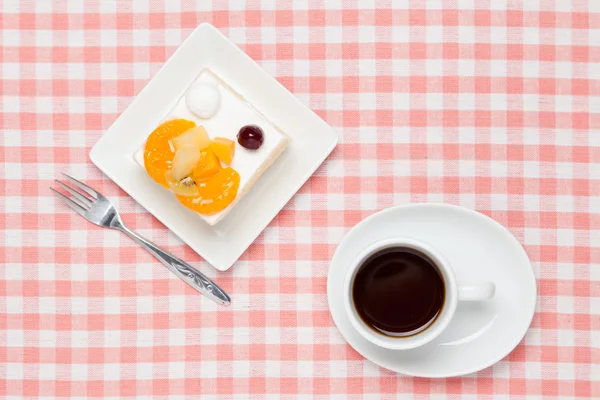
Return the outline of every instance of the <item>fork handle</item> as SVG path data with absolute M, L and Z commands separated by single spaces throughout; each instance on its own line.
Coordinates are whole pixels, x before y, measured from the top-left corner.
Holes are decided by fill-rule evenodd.
M 114 227 L 126 234 L 153 255 L 163 264 L 179 277 L 195 289 L 217 303 L 224 305 L 229 305 L 231 300 L 227 293 L 221 289 L 218 285 L 205 275 L 189 264 L 175 256 L 163 250 L 153 243 L 130 229 L 123 224 Z

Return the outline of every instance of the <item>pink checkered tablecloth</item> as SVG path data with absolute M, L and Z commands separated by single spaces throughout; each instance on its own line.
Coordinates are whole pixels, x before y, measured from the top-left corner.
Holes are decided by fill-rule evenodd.
M 396 7 L 392 2 L 360 1 L 209 2 L 103 1 L 78 2 L 2 0 L 0 6 L 0 398 L 120 398 L 353 399 L 600 398 L 600 1 L 510 1 L 451 1 L 413 1 Z M 212 23 L 339 132 L 340 142 L 333 154 L 230 270 L 218 274 L 90 163 L 89 150 L 193 29 L 204 21 Z M 524 246 L 533 263 L 539 290 L 536 316 L 523 342 L 505 360 L 470 377 L 435 380 L 402 377 L 365 360 L 344 341 L 329 315 L 326 294 L 327 265 L 343 235 L 362 218 L 391 205 L 430 201 L 457 204 L 488 214 L 508 228 Z M 62 171 L 83 179 L 115 201 L 130 226 L 183 258 L 196 263 L 235 297 L 230 308 L 219 307 L 196 293 L 125 236 L 93 226 L 54 200 L 49 188 Z

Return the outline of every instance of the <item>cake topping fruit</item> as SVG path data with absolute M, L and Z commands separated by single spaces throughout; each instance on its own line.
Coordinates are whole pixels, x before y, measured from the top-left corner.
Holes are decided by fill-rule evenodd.
M 189 146 L 184 146 L 176 151 L 175 155 L 172 162 L 172 170 L 173 178 L 177 180 L 181 180 L 189 175 L 196 165 L 200 160 L 201 156 L 200 151 L 197 147 Z
M 176 150 L 180 149 L 185 146 L 192 146 L 197 148 L 201 150 L 209 146 L 211 141 L 206 130 L 203 126 L 195 126 L 180 135 L 173 138 L 172 141 L 174 146 Z
M 221 96 L 218 87 L 214 84 L 202 82 L 199 82 L 192 85 L 188 90 L 186 94 L 186 104 L 190 111 L 198 117 L 204 119 L 210 118 L 216 114 L 220 106 L 220 102 Z
M 240 174 L 232 168 L 228 167 L 221 170 L 215 175 L 206 180 L 197 183 L 199 194 L 191 197 L 187 196 L 177 196 L 180 202 L 185 206 L 199 213 L 208 215 L 216 213 L 221 211 L 234 201 L 237 195 L 240 181 Z
M 233 159 L 235 148 L 235 142 L 225 138 L 216 138 L 211 141 L 204 127 L 196 126 L 194 122 L 181 119 L 166 121 L 152 132 L 144 148 L 144 165 L 149 175 L 157 182 L 173 191 L 183 205 L 199 213 L 207 215 L 217 213 L 228 207 L 236 199 L 240 181 L 240 174 L 231 167 L 223 168 L 220 162 L 231 163 Z
M 198 188 L 195 181 L 191 177 L 187 177 L 181 180 L 177 180 L 173 178 L 172 170 L 167 170 L 165 174 L 165 178 L 171 190 L 176 194 L 182 196 L 197 196 L 199 193 Z
M 235 142 L 229 139 L 220 137 L 216 137 L 210 144 L 210 147 L 219 160 L 227 164 L 231 164 L 234 155 L 235 149 Z
M 247 149 L 254 150 L 258 149 L 263 144 L 264 140 L 264 135 L 263 131 L 259 126 L 255 125 L 246 125 L 241 128 L 237 136 L 238 142 L 241 146 Z
M 218 158 L 217 157 L 210 147 L 208 147 L 200 151 L 200 159 L 196 165 L 191 172 L 191 177 L 197 182 L 208 178 L 218 173 L 222 168 Z
M 156 182 L 168 188 L 169 187 L 165 179 L 165 170 L 170 169 L 174 156 L 174 148 L 170 141 L 196 125 L 193 121 L 182 119 L 174 119 L 165 122 L 160 125 L 151 133 L 146 142 L 144 149 L 144 165 L 147 172 Z

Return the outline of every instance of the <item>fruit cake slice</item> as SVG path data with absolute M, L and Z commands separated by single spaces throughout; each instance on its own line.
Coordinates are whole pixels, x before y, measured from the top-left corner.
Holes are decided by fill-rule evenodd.
M 209 69 L 204 69 L 188 91 L 203 85 L 210 85 L 217 88 L 220 98 L 216 113 L 212 109 L 210 118 L 201 118 L 192 112 L 193 107 L 186 103 L 186 93 L 181 97 L 173 109 L 165 116 L 164 121 L 175 119 L 183 119 L 194 122 L 198 126 L 203 126 L 213 143 L 211 147 L 218 154 L 225 154 L 228 141 L 217 138 L 229 139 L 235 143 L 234 155 L 231 160 L 230 164 L 223 164 L 224 167 L 230 167 L 239 173 L 239 185 L 235 199 L 223 210 L 209 215 L 198 213 L 209 225 L 215 225 L 225 217 L 245 195 L 259 178 L 273 163 L 280 155 L 289 143 L 289 137 L 271 122 L 240 95 Z M 257 138 L 252 136 L 252 129 L 247 133 L 241 128 L 248 127 L 259 127 L 262 134 L 262 138 L 257 149 Z M 144 167 L 144 145 L 135 153 L 134 158 L 139 165 Z M 238 135 L 242 129 L 242 137 L 238 141 Z M 222 156 L 228 161 L 227 156 Z

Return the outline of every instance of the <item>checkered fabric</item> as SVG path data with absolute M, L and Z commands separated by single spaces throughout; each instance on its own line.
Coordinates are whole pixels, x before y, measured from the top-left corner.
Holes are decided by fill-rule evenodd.
M 405 3 L 386 1 L 210 1 L 93 1 L 85 2 L 1 0 L 0 18 L 0 398 L 39 398 L 131 399 L 135 398 L 346 399 L 600 398 L 600 1 L 589 1 L 412 1 Z M 340 142 L 333 154 L 230 270 L 218 274 L 90 163 L 89 150 L 195 27 L 203 21 L 212 23 L 339 132 Z M 468 377 L 434 380 L 399 376 L 364 359 L 345 342 L 330 318 L 326 295 L 327 265 L 344 234 L 361 219 L 388 206 L 428 201 L 458 204 L 490 215 L 509 229 L 524 246 L 533 263 L 539 287 L 537 311 L 528 335 L 512 354 L 494 366 Z M 130 226 L 168 250 L 197 264 L 234 296 L 230 308 L 219 307 L 191 289 L 125 236 L 91 225 L 54 199 L 49 188 L 62 171 L 81 178 L 114 201 Z

